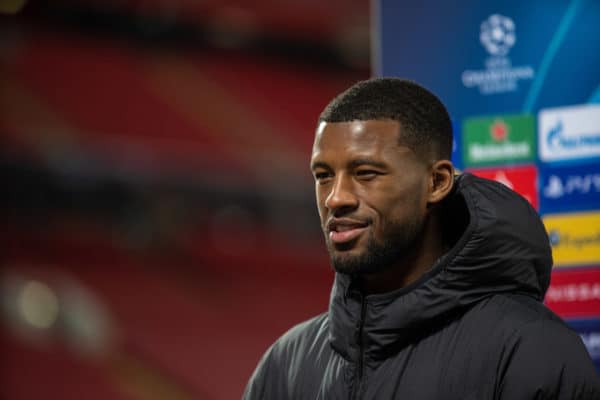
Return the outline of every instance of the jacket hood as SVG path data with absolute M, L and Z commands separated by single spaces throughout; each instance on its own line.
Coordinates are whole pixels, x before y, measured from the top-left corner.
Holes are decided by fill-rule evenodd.
M 476 303 L 492 295 L 502 293 L 517 293 L 527 295 L 541 301 L 549 285 L 552 263 L 551 250 L 545 229 L 537 213 L 524 198 L 499 183 L 465 174 L 456 177 L 454 190 L 443 203 L 444 226 L 457 238 L 451 250 L 440 258 L 428 273 L 407 287 L 391 292 L 363 297 L 354 287 L 350 276 L 337 273 L 332 291 L 329 310 L 330 330 L 330 342 L 335 349 L 348 359 L 357 359 L 359 352 L 359 326 L 362 320 L 362 343 L 368 358 L 376 360 L 384 358 L 403 348 L 426 330 L 435 329 Z

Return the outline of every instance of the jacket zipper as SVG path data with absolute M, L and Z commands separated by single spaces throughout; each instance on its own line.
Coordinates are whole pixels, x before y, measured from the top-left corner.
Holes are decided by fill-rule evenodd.
M 355 400 L 360 397 L 361 387 L 364 369 L 364 347 L 363 332 L 366 312 L 367 304 L 366 298 L 363 296 L 361 296 L 361 314 L 359 324 L 358 340 L 359 354 L 357 365 L 357 371 L 353 393 L 352 399 Z

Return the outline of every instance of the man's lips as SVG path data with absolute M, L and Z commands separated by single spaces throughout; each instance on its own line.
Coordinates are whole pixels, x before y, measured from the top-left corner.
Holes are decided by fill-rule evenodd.
M 345 219 L 334 219 L 329 222 L 327 226 L 330 240 L 335 244 L 339 244 L 351 241 L 355 239 L 363 233 L 367 228 L 368 224 L 364 222 L 343 218 Z

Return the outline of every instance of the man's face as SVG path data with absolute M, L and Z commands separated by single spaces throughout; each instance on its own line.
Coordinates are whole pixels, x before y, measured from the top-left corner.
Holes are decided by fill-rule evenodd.
M 379 272 L 400 263 L 409 256 L 415 242 L 421 239 L 427 206 L 428 176 L 428 166 L 409 148 L 399 144 L 400 124 L 392 120 L 368 120 L 336 123 L 321 123 L 317 130 L 312 155 L 311 166 L 315 180 L 316 199 L 322 227 L 334 269 L 339 272 L 351 274 L 366 274 Z

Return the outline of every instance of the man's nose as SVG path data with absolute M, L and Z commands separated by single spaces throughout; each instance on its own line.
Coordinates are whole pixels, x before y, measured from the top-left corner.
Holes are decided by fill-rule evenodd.
M 337 175 L 331 188 L 331 190 L 325 201 L 325 205 L 331 212 L 337 212 L 354 209 L 358 206 L 358 199 L 354 192 L 352 183 L 349 177 L 342 175 Z

